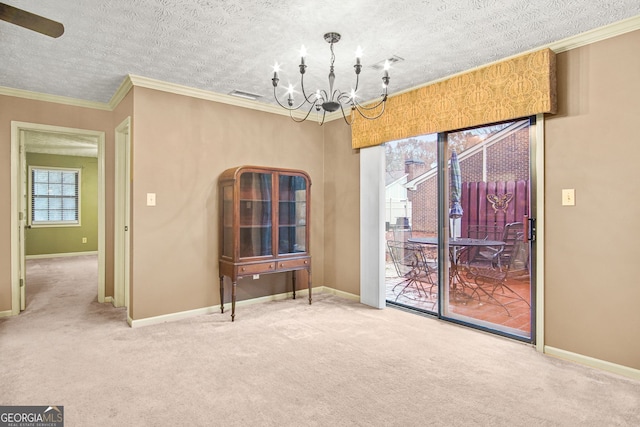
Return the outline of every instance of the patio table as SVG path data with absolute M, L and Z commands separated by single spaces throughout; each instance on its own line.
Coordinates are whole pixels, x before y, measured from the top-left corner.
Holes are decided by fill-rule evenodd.
M 460 237 L 449 239 L 450 255 L 450 268 L 451 286 L 454 293 L 454 297 L 461 296 L 471 297 L 475 294 L 477 295 L 476 287 L 470 285 L 464 278 L 459 263 L 460 259 L 460 255 L 464 253 L 464 249 L 472 247 L 484 247 L 488 246 L 500 248 L 506 244 L 504 241 L 490 240 Z M 438 237 L 413 237 L 406 239 L 412 243 L 431 245 L 438 245 Z M 470 296 L 465 294 L 464 289 L 472 289 L 472 293 Z M 462 289 L 458 289 L 457 284 L 461 285 Z M 457 250 L 457 248 L 463 248 L 463 250 Z

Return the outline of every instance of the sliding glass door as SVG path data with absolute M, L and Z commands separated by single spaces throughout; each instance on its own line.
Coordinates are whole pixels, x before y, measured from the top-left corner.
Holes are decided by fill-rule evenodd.
M 442 318 L 527 341 L 533 341 L 534 289 L 531 273 L 532 256 L 530 219 L 533 208 L 530 166 L 533 122 L 528 119 L 445 134 L 430 135 L 386 144 L 387 172 L 386 188 L 387 286 L 387 302 L 436 315 Z
M 386 160 L 385 199 L 385 225 L 387 245 L 386 261 L 386 295 L 389 303 L 430 313 L 437 313 L 439 305 L 438 296 L 439 291 L 438 278 L 438 192 L 437 167 L 438 152 L 437 133 L 419 137 L 390 142 L 385 145 Z M 410 241 L 418 237 L 428 237 L 432 239 L 432 245 L 415 244 Z

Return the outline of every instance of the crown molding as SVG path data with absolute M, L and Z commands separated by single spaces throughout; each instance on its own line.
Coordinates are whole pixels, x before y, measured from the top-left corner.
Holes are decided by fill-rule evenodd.
M 133 86 L 142 87 L 241 107 L 285 116 L 289 116 L 289 111 L 276 105 L 253 101 L 227 95 L 135 75 L 127 75 L 108 103 L 96 102 L 61 96 L 47 94 L 0 86 L 0 95 L 16 97 L 100 110 L 113 111 Z M 388 95 L 395 96 L 426 86 L 499 62 L 542 49 L 548 48 L 557 53 L 563 52 L 610 38 L 640 29 L 640 15 L 633 17 L 571 37 L 526 51 L 518 54 L 451 75 Z M 335 112 L 325 115 L 325 123 L 342 118 L 341 113 Z M 296 111 L 291 114 L 298 119 L 302 119 L 306 115 Z
M 640 15 L 620 21 L 610 25 L 594 29 L 578 35 L 564 39 L 560 41 L 552 43 L 541 48 L 549 48 L 556 53 L 560 53 L 620 35 L 640 29 Z
M 289 116 L 289 112 L 276 105 L 262 103 L 233 96 L 195 88 L 136 75 L 130 75 L 128 77 L 134 87 L 142 87 L 185 96 L 217 102 L 275 114 Z M 298 112 L 294 112 L 293 116 L 297 118 L 303 118 L 305 115 Z
M 111 111 L 115 110 L 115 109 L 124 98 L 133 86 L 132 82 L 129 76 L 126 76 L 110 100 L 108 104 Z
M 112 110 L 109 105 L 104 103 L 73 98 L 69 97 L 48 94 L 0 86 L 0 95 L 4 95 L 8 96 L 41 101 L 73 106 L 110 111 Z
M 129 74 L 121 86 L 121 90 L 126 94 L 127 81 L 130 81 L 131 85 L 135 87 L 140 87 L 201 99 L 217 102 L 249 109 L 256 110 L 289 117 L 289 111 L 277 105 L 269 104 L 257 101 L 248 100 L 234 96 L 195 88 L 136 75 Z M 325 122 L 327 122 L 342 118 L 342 114 L 338 111 L 325 115 Z M 295 110 L 290 114 L 297 119 L 304 119 L 307 113 Z M 121 99 L 116 102 L 114 100 L 113 109 Z M 117 93 L 122 91 L 119 89 Z

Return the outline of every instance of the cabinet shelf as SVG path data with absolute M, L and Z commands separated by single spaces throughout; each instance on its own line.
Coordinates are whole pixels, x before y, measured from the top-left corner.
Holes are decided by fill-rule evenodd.
M 310 186 L 311 182 L 308 175 L 304 171 L 253 166 L 243 166 L 226 170 L 219 178 L 220 209 L 219 257 L 221 308 L 223 310 L 224 295 L 223 276 L 230 277 L 234 285 L 232 295 L 232 320 L 235 314 L 235 287 L 239 278 L 260 274 L 301 270 L 307 270 L 309 301 L 311 303 L 311 257 L 309 251 Z M 292 277 L 295 298 L 295 273 Z

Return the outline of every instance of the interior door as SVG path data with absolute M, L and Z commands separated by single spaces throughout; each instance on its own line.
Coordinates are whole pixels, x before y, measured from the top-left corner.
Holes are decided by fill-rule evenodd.
M 19 139 L 19 153 L 20 175 L 20 183 L 19 210 L 18 239 L 19 251 L 18 249 L 19 265 L 20 299 L 20 311 L 26 310 L 26 266 L 25 261 L 26 257 L 25 252 L 25 228 L 28 227 L 27 209 L 28 205 L 28 185 L 26 159 L 25 138 L 24 131 L 21 129 Z
M 115 225 L 114 246 L 115 250 L 114 275 L 114 306 L 119 307 L 129 307 L 130 283 L 130 185 L 131 181 L 130 174 L 130 118 L 126 118 L 116 129 L 116 169 L 115 206 Z

